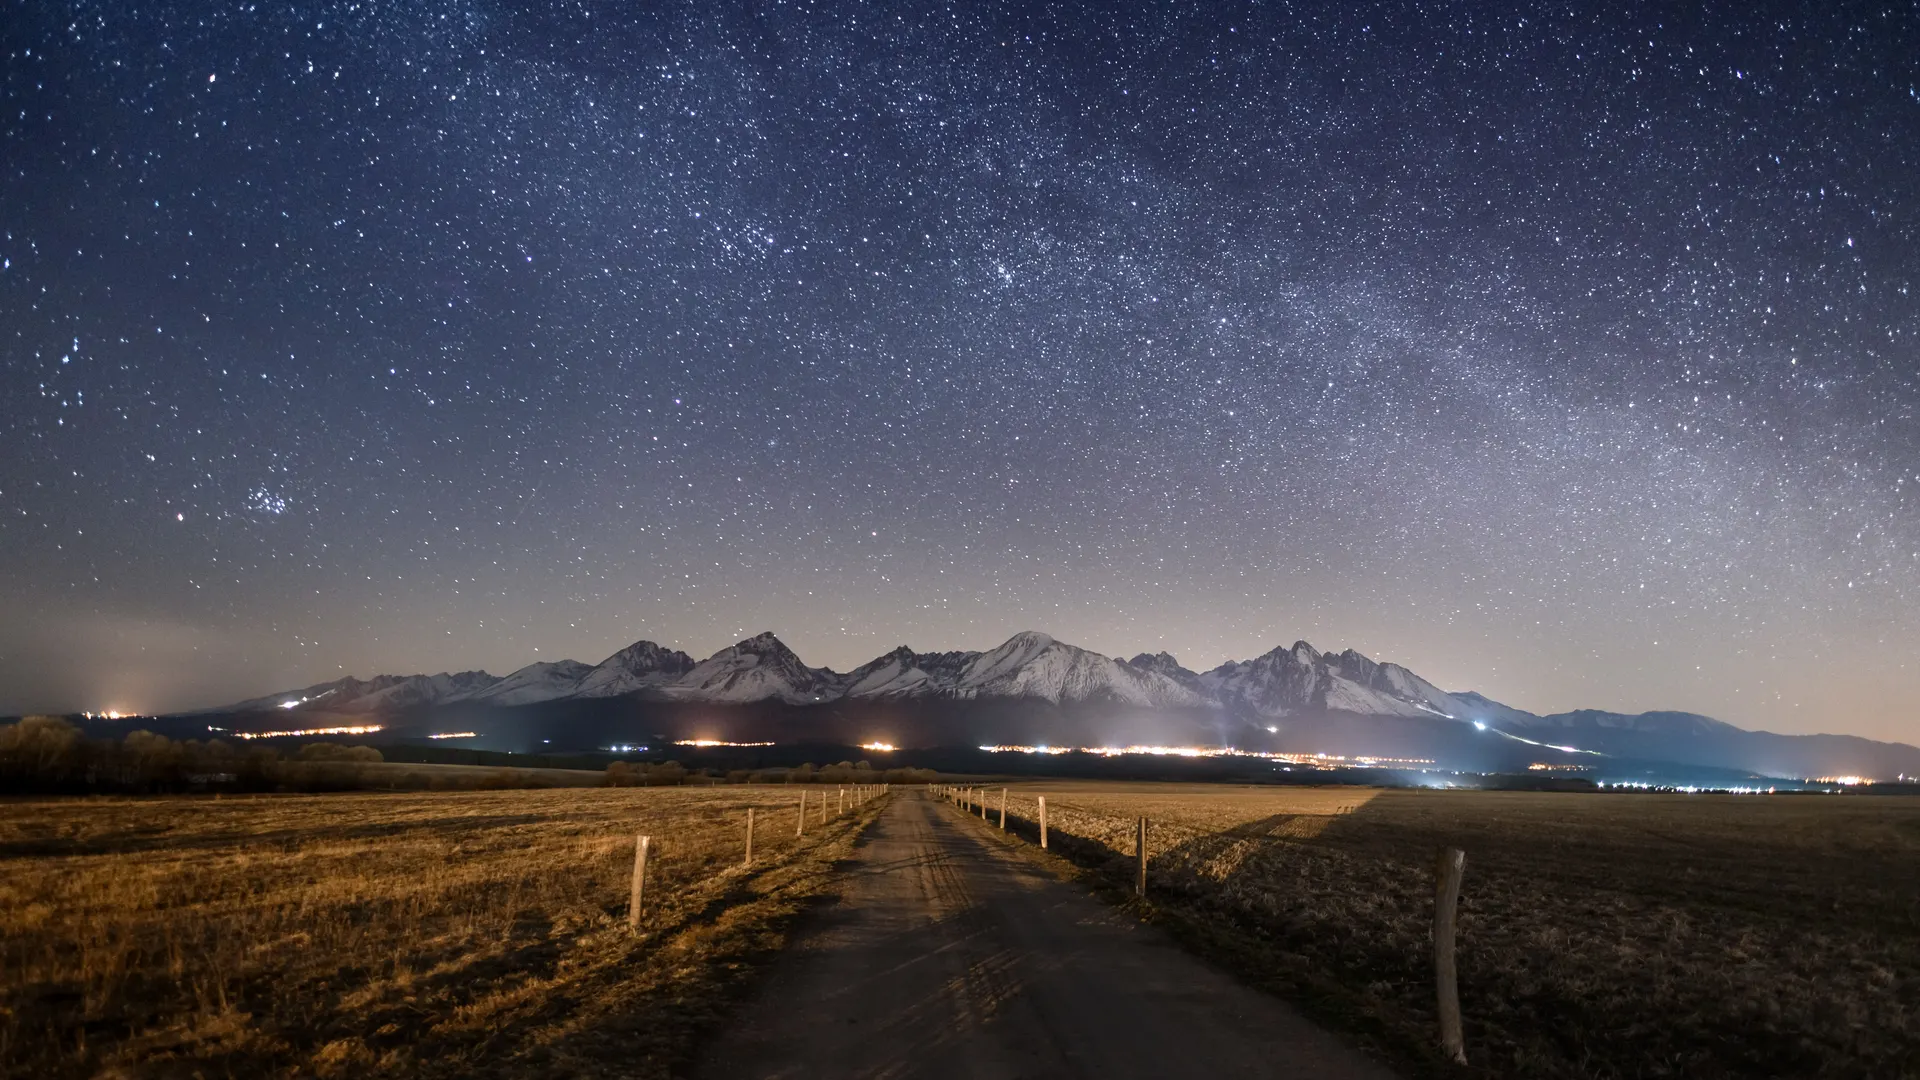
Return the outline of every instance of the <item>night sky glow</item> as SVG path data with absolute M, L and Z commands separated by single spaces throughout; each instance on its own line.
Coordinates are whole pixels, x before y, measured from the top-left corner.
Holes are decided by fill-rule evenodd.
M 7 4 L 0 39 L 0 711 L 197 707 L 336 677 L 599 659 L 643 636 L 700 654 L 771 628 L 811 663 L 847 669 L 893 646 L 984 649 L 1029 626 L 1110 654 L 1167 649 L 1197 668 L 1308 638 L 1533 710 L 1692 708 L 1750 728 L 1920 735 L 1920 25 L 1913 5 L 1720 5 L 1707 14 L 1616 4 L 520 4 L 410 0 L 404 3 Z

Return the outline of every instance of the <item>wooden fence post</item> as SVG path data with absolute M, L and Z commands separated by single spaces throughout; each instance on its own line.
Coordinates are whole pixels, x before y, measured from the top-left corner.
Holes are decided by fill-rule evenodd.
M 650 846 L 650 835 L 640 835 L 637 839 L 631 886 L 630 905 L 628 920 L 630 930 L 637 930 L 642 906 L 646 869 Z
M 1147 868 L 1147 844 L 1148 818 L 1140 817 L 1137 823 L 1136 845 L 1137 867 L 1136 896 L 1144 897 L 1146 888 Z
M 1456 972 L 1455 949 L 1457 905 L 1464 869 L 1465 853 L 1458 849 L 1446 849 L 1439 857 L 1436 885 L 1436 903 L 1434 925 L 1434 955 L 1441 1047 L 1455 1063 L 1466 1064 Z
M 988 819 L 988 803 L 985 789 L 981 789 L 980 796 L 980 815 L 984 821 Z
M 1038 796 L 1038 803 L 1039 842 L 1042 849 L 1048 849 L 1048 833 L 1046 800 L 1044 796 Z
M 846 792 L 845 786 L 838 789 L 838 813 L 844 814 L 845 810 Z
M 1007 810 L 1008 794 L 1007 789 L 1003 787 L 1001 794 L 999 821 L 999 827 L 1000 831 L 1005 831 L 1007 819 Z
M 804 828 L 806 812 L 806 791 L 803 786 L 800 796 L 799 809 L 796 824 L 796 837 L 804 836 Z
M 747 809 L 745 855 L 742 865 L 750 865 L 753 853 L 754 821 L 754 811 L 752 807 Z

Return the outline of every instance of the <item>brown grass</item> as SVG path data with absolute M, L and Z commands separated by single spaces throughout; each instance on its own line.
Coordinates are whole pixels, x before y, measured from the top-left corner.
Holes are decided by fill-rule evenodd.
M 1014 785 L 1013 813 L 1030 821 L 1036 794 L 1047 794 L 1054 848 L 1114 891 L 1131 880 L 1134 818 L 1150 818 L 1150 913 L 1189 942 L 1352 1032 L 1417 1074 L 1521 1077 L 1920 1077 L 1920 800 L 1847 796 L 1760 797 L 1562 794 L 1068 783 Z M 1449 845 L 1469 852 L 1460 923 L 1460 976 L 1471 1068 L 1458 1071 L 1436 1055 L 1430 944 L 1434 856 Z
M 816 786 L 808 836 L 796 841 L 793 789 L 738 787 L 9 802 L 0 825 L 0 1074 L 26 1076 L 665 1076 L 754 961 L 779 945 L 789 918 L 815 893 L 878 803 L 821 824 Z M 646 906 L 637 938 L 625 924 L 635 836 L 653 835 Z M 746 808 L 758 809 L 754 868 L 740 869 Z

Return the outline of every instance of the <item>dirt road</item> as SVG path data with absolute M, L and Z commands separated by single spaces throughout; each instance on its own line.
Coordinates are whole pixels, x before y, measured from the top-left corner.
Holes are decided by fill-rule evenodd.
M 1049 1077 L 1237 1077 L 1387 1080 L 1393 1075 L 1306 1021 L 1281 1002 L 1248 988 L 1183 952 L 1155 931 L 1054 879 L 982 835 L 947 806 L 918 794 L 902 793 L 873 825 L 849 870 L 852 876 L 843 901 L 824 912 L 775 968 L 755 999 L 726 1024 L 697 1074 L 704 1078 L 974 1077 L 991 1080 Z

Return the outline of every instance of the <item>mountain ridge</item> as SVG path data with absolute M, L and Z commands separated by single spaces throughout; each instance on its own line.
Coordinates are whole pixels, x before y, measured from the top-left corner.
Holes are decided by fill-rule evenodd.
M 1399 664 L 1374 660 L 1352 649 L 1325 653 L 1303 640 L 1196 673 L 1169 653 L 1138 653 L 1131 660 L 1108 657 L 1029 629 L 983 651 L 919 652 L 903 644 L 846 673 L 808 665 L 771 631 L 745 638 L 702 660 L 643 638 L 592 666 L 573 660 L 535 662 L 502 677 L 482 671 L 340 679 L 193 714 L 266 712 L 390 715 L 456 704 L 515 707 L 627 697 L 669 703 L 813 705 L 928 701 L 975 703 L 1022 700 L 1055 706 L 1205 716 L 1224 743 L 1262 732 L 1274 734 L 1309 717 L 1354 717 L 1456 725 L 1556 753 L 1625 759 L 1654 757 L 1708 763 L 1724 761 L 1731 743 L 1740 743 L 1745 759 L 1784 769 L 1798 758 L 1795 747 L 1846 748 L 1848 760 L 1871 759 L 1870 747 L 1901 748 L 1894 756 L 1920 774 L 1920 749 L 1843 735 L 1785 735 L 1747 730 L 1700 714 L 1656 710 L 1633 715 L 1585 708 L 1545 716 L 1505 705 L 1474 691 L 1446 691 Z

